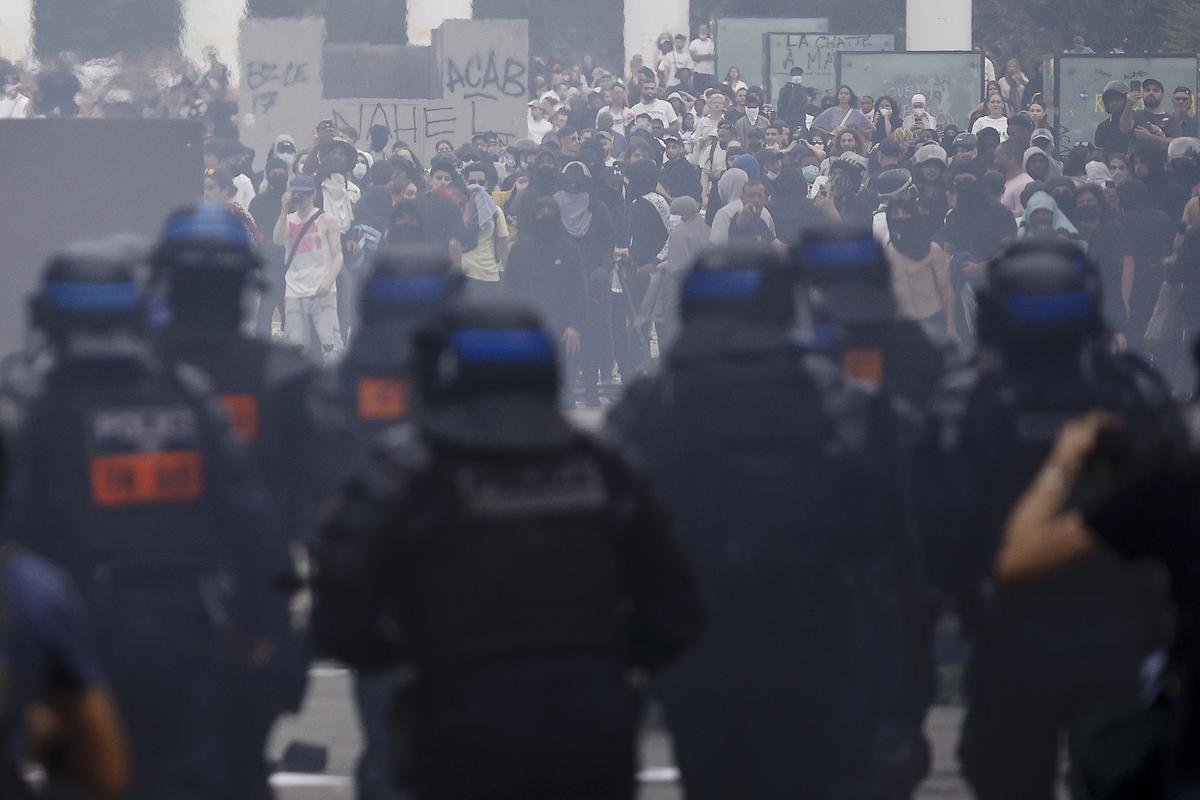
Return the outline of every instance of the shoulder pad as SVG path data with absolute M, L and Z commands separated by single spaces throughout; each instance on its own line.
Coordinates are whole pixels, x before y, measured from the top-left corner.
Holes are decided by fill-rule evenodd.
M 823 410 L 833 426 L 832 446 L 843 452 L 863 452 L 870 449 L 873 429 L 875 404 L 881 397 L 878 389 L 858 382 L 846 380 L 839 369 L 825 356 L 808 354 L 801 357 L 801 366 L 813 382 Z
M 1141 396 L 1155 407 L 1175 406 L 1175 400 L 1169 385 L 1164 377 L 1147 361 L 1139 353 L 1125 352 L 1111 356 L 1112 360 L 1121 370 L 1126 372 L 1135 383 Z

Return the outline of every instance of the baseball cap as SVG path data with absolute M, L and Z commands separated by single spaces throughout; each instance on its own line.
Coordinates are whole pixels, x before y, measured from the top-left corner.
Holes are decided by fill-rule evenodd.
M 317 187 L 315 180 L 312 176 L 306 175 L 295 175 L 290 178 L 287 187 L 289 192 L 311 192 L 315 193 Z
M 968 132 L 964 132 L 957 135 L 953 141 L 954 148 L 977 148 L 978 144 L 978 140 L 976 135 Z
M 912 187 L 912 179 L 911 174 L 907 169 L 898 168 L 883 171 L 875 180 L 874 188 L 881 199 L 892 199 Z
M 913 95 L 911 103 L 913 105 L 926 105 L 926 97 L 922 94 L 918 93 Z
M 1112 93 L 1116 93 L 1122 95 L 1127 95 L 1129 92 L 1129 85 L 1119 80 L 1114 80 L 1109 82 L 1104 86 L 1103 93 L 1105 95 Z
M 1044 128 L 1040 128 L 1035 130 L 1031 136 L 1031 141 L 1040 140 L 1045 140 L 1050 142 L 1054 142 L 1054 134 L 1048 129 Z

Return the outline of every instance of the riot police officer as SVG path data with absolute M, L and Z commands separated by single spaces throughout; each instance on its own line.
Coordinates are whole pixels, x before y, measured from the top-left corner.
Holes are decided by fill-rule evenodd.
M 416 334 L 415 369 L 419 400 L 414 420 L 386 433 L 365 467 L 344 489 L 322 528 L 317 550 L 313 629 L 319 643 L 348 663 L 360 667 L 410 661 L 417 671 L 415 747 L 419 796 L 424 799 L 632 798 L 639 705 L 630 672 L 661 668 L 696 636 L 704 618 L 693 576 L 641 481 L 622 457 L 571 427 L 557 407 L 559 380 L 554 345 L 531 312 L 502 306 L 453 306 L 440 312 Z
M 36 551 L 63 566 L 75 581 L 95 621 L 101 658 L 128 731 L 136 766 L 131 798 L 183 797 L 222 798 L 230 796 L 219 750 L 217 653 L 231 648 L 249 663 L 267 657 L 265 607 L 272 582 L 284 568 L 283 548 L 270 538 L 270 508 L 201 376 L 187 369 L 164 367 L 156 358 L 146 336 L 146 304 L 132 264 L 117 250 L 98 242 L 69 248 L 51 259 L 32 305 L 35 323 L 46 332 L 55 357 L 17 435 L 7 531 Z
M 714 607 L 713 626 L 704 640 L 663 677 L 660 688 L 688 800 L 737 797 L 902 797 L 922 778 L 929 764 L 919 730 L 925 707 L 917 691 L 903 596 L 899 498 L 892 486 L 891 449 L 883 445 L 888 412 L 877 393 L 849 384 L 826 357 L 805 352 L 791 341 L 798 270 L 771 249 L 720 249 L 704 254 L 683 282 L 681 302 L 682 329 L 660 375 L 634 384 L 608 419 L 613 433 L 638 449 L 648 462 Z M 877 665 L 873 680 L 859 679 L 865 664 Z
M 360 293 L 360 324 L 341 362 L 306 376 L 287 391 L 296 400 L 286 427 L 292 432 L 287 459 L 292 462 L 284 507 L 294 530 L 309 531 L 317 508 L 332 498 L 345 482 L 365 465 L 368 448 L 384 431 L 409 417 L 414 400 L 412 384 L 412 335 L 436 310 L 463 292 L 464 279 L 444 251 L 424 247 L 384 250 L 377 257 Z M 394 780 L 389 725 L 390 698 L 408 681 L 402 670 L 361 670 L 355 675 L 354 694 L 365 741 L 356 774 L 356 791 L 361 800 L 378 800 L 402 796 Z
M 247 314 L 246 302 L 262 265 L 243 223 L 221 206 L 206 204 L 174 213 L 167 221 L 152 258 L 154 286 L 165 301 L 166 320 L 153 336 L 160 356 L 170 363 L 190 365 L 203 371 L 219 398 L 235 433 L 248 447 L 259 474 L 276 499 L 274 519 L 283 519 L 288 504 L 281 494 L 281 485 L 297 466 L 287 458 L 287 447 L 294 435 L 285 418 L 297 401 L 289 385 L 314 370 L 297 348 L 253 337 L 243 332 Z M 222 741 L 231 782 L 238 797 L 249 799 L 271 797 L 264 751 L 275 720 L 282 712 L 299 710 L 307 680 L 308 656 L 305 640 L 291 629 L 287 595 L 281 590 L 273 599 L 272 661 L 262 669 L 237 664 L 226 665 L 229 671 L 222 699 L 224 726 Z M 298 532 L 284 529 L 293 540 Z
M 804 236 L 797 253 L 804 265 L 805 281 L 824 294 L 831 312 L 842 328 L 841 356 L 843 372 L 849 378 L 883 388 L 894 398 L 905 401 L 923 413 L 945 371 L 947 359 L 944 350 L 932 341 L 919 322 L 900 318 L 886 255 L 867 226 L 845 224 L 815 228 Z
M 1035 587 L 998 590 L 992 577 L 1002 527 L 1014 503 L 1050 451 L 1057 433 L 1067 421 L 1092 409 L 1106 409 L 1122 416 L 1141 448 L 1170 447 L 1185 440 L 1180 416 L 1159 376 L 1132 355 L 1113 355 L 1105 345 L 1099 278 L 1095 266 L 1070 242 L 1039 241 L 1014 244 L 988 266 L 988 285 L 979 298 L 979 342 L 993 357 L 948 376 L 934 405 L 936 472 L 931 474 L 928 530 L 932 570 L 939 584 L 954 597 L 972 651 L 966 682 L 968 709 L 959 754 L 964 774 L 979 798 L 1054 798 L 1060 735 L 1074 732 L 1092 715 L 1136 708 L 1143 681 L 1169 637 L 1164 575 L 1154 566 L 1121 564 L 1111 554 L 1097 553 Z

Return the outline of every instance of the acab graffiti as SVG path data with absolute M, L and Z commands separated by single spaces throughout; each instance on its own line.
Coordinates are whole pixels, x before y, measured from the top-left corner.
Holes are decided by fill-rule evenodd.
M 496 100 L 500 94 L 509 97 L 524 97 L 527 91 L 526 81 L 527 65 L 511 57 L 505 58 L 501 69 L 497 53 L 493 50 L 484 55 L 472 55 L 461 64 L 454 58 L 447 58 L 444 77 L 447 94 L 453 95 L 464 89 L 464 99 L 479 98 Z

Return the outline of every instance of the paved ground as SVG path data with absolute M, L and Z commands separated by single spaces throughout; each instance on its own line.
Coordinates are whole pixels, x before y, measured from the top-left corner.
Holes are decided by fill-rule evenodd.
M 278 727 L 272 748 L 273 755 L 278 757 L 289 742 L 295 740 L 324 744 L 330 749 L 328 769 L 321 775 L 278 774 L 275 779 L 281 800 L 351 800 L 353 796 L 352 775 L 359 744 L 359 733 L 349 694 L 349 673 L 336 667 L 326 666 L 314 670 L 305 709 L 299 717 L 286 719 Z M 953 755 L 961 718 L 961 709 L 942 706 L 934 708 L 929 717 L 928 730 L 935 748 L 934 771 L 917 796 L 921 800 L 967 800 L 970 796 L 957 774 Z M 639 800 L 682 800 L 682 793 L 675 784 L 668 739 L 660 733 L 649 733 L 645 739 L 643 749 L 642 791 Z

